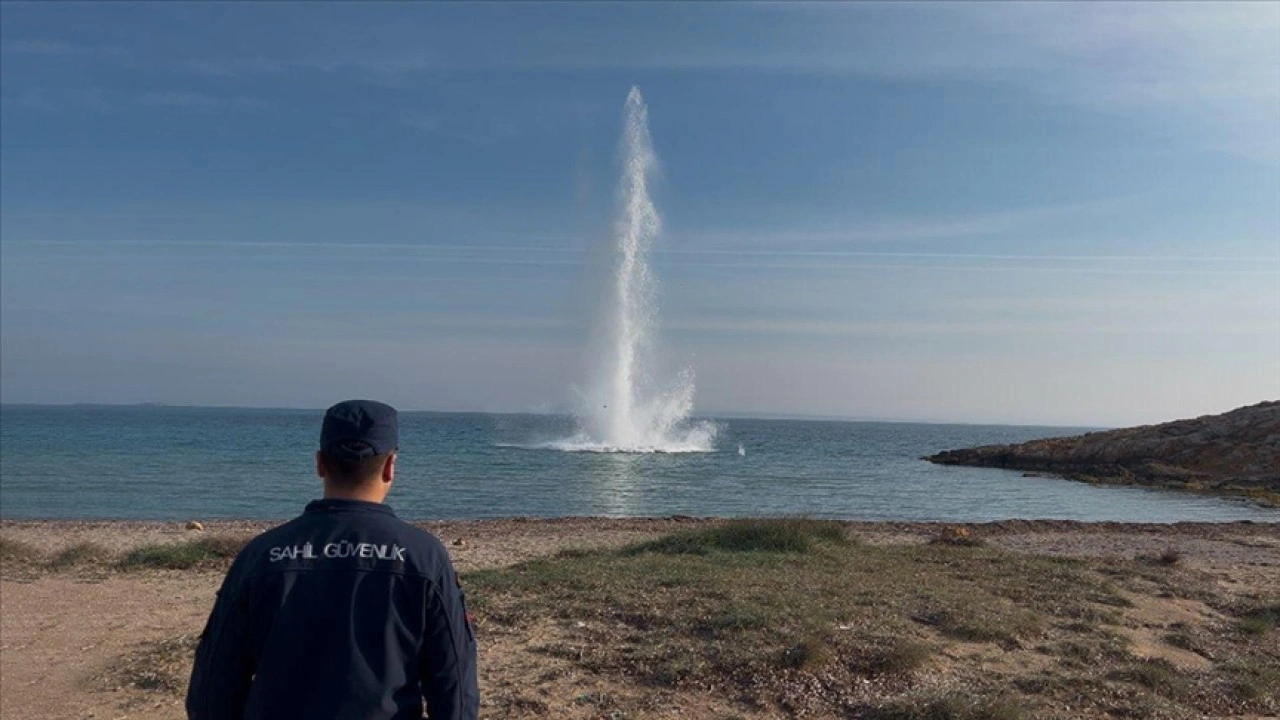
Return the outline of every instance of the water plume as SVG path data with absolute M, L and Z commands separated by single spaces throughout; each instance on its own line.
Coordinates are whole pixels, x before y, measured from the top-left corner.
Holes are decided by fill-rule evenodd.
M 611 275 L 593 332 L 593 367 L 584 390 L 579 393 L 576 417 L 579 431 L 572 437 L 546 445 L 569 451 L 622 452 L 713 452 L 717 426 L 710 421 L 690 421 L 695 390 L 694 368 L 686 367 L 668 387 L 655 382 L 647 367 L 658 325 L 655 281 L 648 260 L 649 251 L 662 228 L 661 218 L 649 194 L 649 185 L 657 164 L 648 127 L 647 109 L 639 89 L 633 86 L 626 100 L 617 216 L 612 237 Z

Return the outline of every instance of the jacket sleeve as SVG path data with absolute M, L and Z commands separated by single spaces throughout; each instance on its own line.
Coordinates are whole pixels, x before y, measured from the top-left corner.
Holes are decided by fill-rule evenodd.
M 466 613 L 462 590 L 447 556 L 437 580 L 427 581 L 425 629 L 420 659 L 422 689 L 430 720 L 476 720 L 479 710 L 479 696 L 476 666 L 476 645 Z
M 196 649 L 195 659 L 186 700 L 188 720 L 241 720 L 255 669 L 250 649 L 247 592 L 234 581 L 237 569 L 233 566 L 217 595 L 214 606 Z

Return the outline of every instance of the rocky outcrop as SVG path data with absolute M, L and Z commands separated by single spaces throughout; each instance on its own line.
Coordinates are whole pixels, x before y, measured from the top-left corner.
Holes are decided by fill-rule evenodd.
M 992 467 L 1052 473 L 1075 480 L 1167 487 L 1251 497 L 1267 505 L 1280 506 L 1280 401 L 1268 401 L 1221 414 L 1138 427 L 1089 433 L 1081 436 L 1042 439 L 1015 445 L 997 445 L 946 451 L 924 458 L 938 464 Z

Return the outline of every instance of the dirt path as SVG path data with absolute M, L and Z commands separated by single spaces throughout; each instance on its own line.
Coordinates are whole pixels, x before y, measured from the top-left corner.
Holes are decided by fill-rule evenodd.
M 217 575 L 206 573 L 168 576 L 119 576 L 93 579 L 53 576 L 30 582 L 0 581 L 0 715 L 7 720 L 89 718 L 178 718 L 184 715 L 171 699 L 161 700 L 162 706 L 137 707 L 128 689 L 116 690 L 104 677 L 109 676 L 112 664 L 149 642 L 160 641 L 202 626 L 220 579 Z

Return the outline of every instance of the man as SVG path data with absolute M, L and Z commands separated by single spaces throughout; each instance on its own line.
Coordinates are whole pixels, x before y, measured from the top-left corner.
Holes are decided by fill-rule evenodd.
M 424 699 L 431 720 L 474 720 L 478 712 L 476 649 L 460 586 L 444 546 L 434 537 L 399 520 L 383 502 L 394 481 L 398 431 L 397 411 L 382 403 L 356 399 L 332 406 L 324 416 L 315 467 L 324 484 L 324 499 L 310 502 L 302 515 L 253 539 L 239 554 L 227 574 L 197 649 L 187 700 L 188 717 L 194 720 L 405 720 L 421 718 Z

